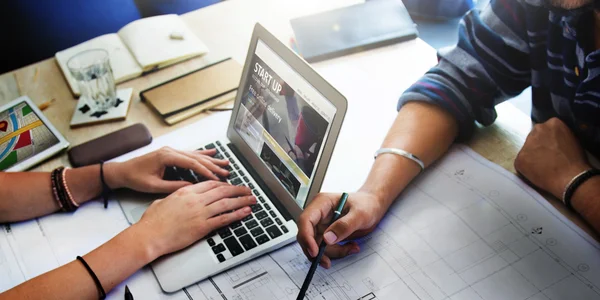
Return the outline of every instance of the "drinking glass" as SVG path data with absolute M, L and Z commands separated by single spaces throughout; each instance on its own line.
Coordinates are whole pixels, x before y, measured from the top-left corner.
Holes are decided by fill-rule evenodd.
M 110 65 L 109 56 L 108 52 L 102 49 L 92 49 L 83 51 L 75 55 L 68 60 L 67 65 L 72 75 L 77 81 L 81 95 L 94 111 L 105 111 L 114 106 L 116 102 L 115 84 L 112 69 Z

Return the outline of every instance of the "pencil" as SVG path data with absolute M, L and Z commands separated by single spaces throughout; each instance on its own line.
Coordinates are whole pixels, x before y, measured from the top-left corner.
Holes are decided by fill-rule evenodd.
M 134 300 L 133 296 L 129 289 L 127 285 L 126 284 L 124 299 L 127 300 Z
M 40 104 L 39 106 L 38 104 L 38 108 L 42 111 L 48 108 L 55 100 L 55 98 L 53 98 L 50 100 L 45 102 Z

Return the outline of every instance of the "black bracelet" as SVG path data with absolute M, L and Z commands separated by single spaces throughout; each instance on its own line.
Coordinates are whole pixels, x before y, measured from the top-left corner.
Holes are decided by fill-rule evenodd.
M 61 199 L 59 195 L 59 191 L 57 175 L 58 171 L 59 168 L 57 168 L 52 171 L 50 175 L 51 181 L 51 185 L 53 196 L 56 202 L 59 206 L 60 207 L 60 211 L 66 211 L 66 208 L 65 208 Z
M 82 257 L 78 256 L 77 255 L 77 260 L 79 260 L 84 266 L 92 278 L 96 285 L 98 290 L 99 290 L 100 295 L 99 299 L 103 300 L 106 298 L 106 294 L 104 289 L 101 284 L 98 278 L 91 268 L 89 266 Z
M 100 165 L 100 177 L 102 188 L 102 195 L 104 202 L 104 208 L 106 209 L 108 205 L 108 201 L 109 195 L 111 191 L 110 187 L 106 184 L 104 177 L 104 173 L 103 168 L 104 162 L 101 162 Z
M 57 176 L 59 196 L 64 207 L 66 212 L 72 212 L 76 210 L 77 208 L 73 206 L 72 202 L 70 200 L 65 187 L 63 184 L 64 180 L 63 175 L 64 175 L 63 170 L 66 168 L 62 167 L 58 168 Z
M 53 192 L 59 203 L 61 207 L 61 211 L 66 212 L 72 212 L 78 209 L 78 207 L 74 206 L 64 184 L 63 173 L 64 167 L 59 167 L 52 171 L 51 176 L 51 180 L 53 188 Z
M 600 169 L 590 169 L 579 174 L 572 179 L 567 186 L 563 195 L 563 201 L 567 208 L 572 209 L 571 203 L 571 199 L 578 187 L 586 181 L 592 177 L 600 175 Z

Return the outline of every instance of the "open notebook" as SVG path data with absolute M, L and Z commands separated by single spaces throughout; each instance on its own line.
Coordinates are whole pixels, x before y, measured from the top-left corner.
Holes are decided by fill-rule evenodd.
M 163 15 L 154 17 L 137 20 L 127 25 L 114 34 L 103 35 L 62 51 L 56 53 L 55 57 L 74 95 L 81 95 L 76 81 L 71 75 L 67 66 L 67 62 L 71 57 L 84 50 L 101 48 L 109 52 L 111 65 L 116 84 L 139 76 L 143 73 L 155 69 L 162 68 L 205 53 L 209 51 L 202 41 L 192 32 L 178 15 Z

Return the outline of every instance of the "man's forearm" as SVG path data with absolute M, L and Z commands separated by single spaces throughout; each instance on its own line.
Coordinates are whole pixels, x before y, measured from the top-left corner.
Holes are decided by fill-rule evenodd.
M 446 152 L 458 134 L 458 125 L 456 120 L 452 115 L 441 108 L 434 105 L 421 102 L 409 102 L 400 110 L 396 119 L 381 147 L 403 149 L 417 156 L 428 166 Z M 385 207 L 389 206 L 401 192 L 420 171 L 420 167 L 414 162 L 403 157 L 392 154 L 384 154 L 377 158 L 364 185 L 361 190 L 371 192 L 377 195 Z
M 574 209 L 593 227 L 595 231 L 600 233 L 600 176 L 596 176 L 591 178 L 582 184 L 575 192 L 572 198 L 571 203 Z

